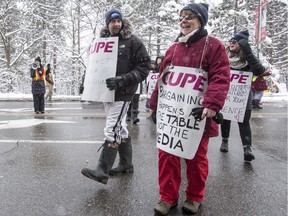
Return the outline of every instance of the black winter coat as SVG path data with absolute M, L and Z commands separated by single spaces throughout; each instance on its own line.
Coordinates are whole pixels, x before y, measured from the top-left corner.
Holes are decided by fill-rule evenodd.
M 241 71 L 250 71 L 252 72 L 254 76 L 258 76 L 264 73 L 266 69 L 265 68 L 254 54 L 247 40 L 240 40 L 239 43 L 240 46 L 244 54 L 245 54 L 246 60 L 248 64 L 247 66 L 241 69 Z M 246 109 L 251 110 L 252 110 L 252 91 L 250 90 L 247 104 Z M 233 70 L 237 70 L 239 69 L 235 69 Z M 233 69 L 232 67 L 231 69 Z
M 115 101 L 131 101 L 133 96 L 137 90 L 138 84 L 145 80 L 149 73 L 150 63 L 150 58 L 147 51 L 145 47 L 141 41 L 138 37 L 132 34 L 133 29 L 131 23 L 127 19 L 123 19 L 123 27 L 119 35 L 118 54 L 117 67 L 116 72 L 116 76 L 123 76 L 125 79 L 125 86 L 120 88 L 115 91 Z M 110 37 L 109 29 L 106 27 L 100 31 L 100 37 Z

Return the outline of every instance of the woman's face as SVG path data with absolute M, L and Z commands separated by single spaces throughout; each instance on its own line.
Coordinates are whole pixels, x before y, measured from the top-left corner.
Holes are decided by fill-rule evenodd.
M 157 62 L 156 62 L 159 66 L 161 64 L 162 60 L 161 58 L 157 58 Z
M 179 25 L 181 29 L 182 34 L 187 35 L 193 31 L 201 27 L 201 25 L 200 18 L 195 14 L 192 11 L 188 10 L 183 10 L 180 15 L 179 21 Z
M 237 52 L 239 50 L 240 46 L 238 42 L 239 41 L 233 40 L 231 42 L 230 40 L 229 49 L 231 52 Z

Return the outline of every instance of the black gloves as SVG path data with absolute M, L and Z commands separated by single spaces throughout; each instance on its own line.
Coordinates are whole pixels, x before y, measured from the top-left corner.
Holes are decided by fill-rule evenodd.
M 252 50 L 249 43 L 248 44 L 248 40 L 244 39 L 240 39 L 238 42 L 242 50 L 246 56 L 247 58 L 247 55 L 252 54 L 253 54 Z
M 264 66 L 261 63 L 258 58 L 254 55 L 252 50 L 248 42 L 248 40 L 244 39 L 242 39 L 238 42 L 241 48 L 245 55 L 247 61 L 250 68 L 250 71 L 252 71 L 254 76 L 255 75 L 258 76 L 266 70 Z
M 192 110 L 192 114 L 196 120 L 201 121 L 202 119 L 201 120 L 202 113 L 204 109 L 205 108 L 199 107 L 197 108 L 193 108 Z M 223 120 L 223 115 L 221 113 L 217 113 L 214 117 L 211 118 L 218 124 L 222 124 Z
M 241 47 L 244 46 L 246 46 L 248 44 L 248 40 L 244 39 L 240 39 L 238 42 Z
M 124 86 L 125 84 L 125 78 L 122 76 L 115 76 L 117 77 L 113 77 L 106 79 L 106 84 L 110 91 L 111 90 L 115 90 Z
M 202 120 L 201 115 L 202 117 L 202 113 L 204 109 L 204 108 L 199 107 L 197 108 L 193 108 L 192 110 L 192 114 L 196 120 L 201 121 Z
M 202 119 L 201 120 L 202 113 L 204 109 L 205 108 L 199 107 L 197 108 L 193 108 L 192 110 L 192 114 L 196 120 L 201 121 Z M 218 113 L 213 117 L 211 118 L 218 124 L 222 124 L 223 122 L 223 117 L 222 113 Z M 157 120 L 156 115 L 156 111 L 153 111 L 151 115 L 152 120 L 156 125 Z
M 214 120 L 216 124 L 222 124 L 223 122 L 223 117 L 222 113 L 217 113 L 212 119 Z

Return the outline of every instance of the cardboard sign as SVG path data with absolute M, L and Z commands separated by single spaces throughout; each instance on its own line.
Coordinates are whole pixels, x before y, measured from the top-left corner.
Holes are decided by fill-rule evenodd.
M 157 147 L 160 149 L 169 153 L 183 158 L 192 159 L 197 151 L 199 144 L 202 138 L 206 121 L 206 118 L 201 121 L 197 121 L 191 113 L 193 108 L 201 106 L 207 86 L 207 81 L 206 74 L 203 70 L 185 67 L 174 66 L 166 69 L 162 74 L 158 81 L 158 95 L 157 118 Z
M 157 81 L 159 77 L 159 73 L 154 73 L 150 72 L 147 79 L 148 81 L 148 86 L 147 97 L 149 100 L 151 96 L 153 91 L 155 88 Z
M 223 119 L 239 122 L 243 122 L 246 108 L 251 87 L 252 78 L 254 73 L 248 72 L 233 70 L 231 70 L 230 80 L 230 86 L 228 94 L 223 107 L 221 111 L 220 111 L 223 115 Z
M 115 90 L 111 91 L 107 88 L 106 83 L 106 79 L 111 77 L 115 77 L 116 73 L 117 62 L 118 54 L 118 37 L 111 37 L 107 38 L 99 38 L 94 40 L 90 48 L 89 53 L 88 64 L 85 77 L 84 86 L 84 91 L 82 96 L 82 100 L 94 101 L 105 102 L 114 102 L 115 98 Z

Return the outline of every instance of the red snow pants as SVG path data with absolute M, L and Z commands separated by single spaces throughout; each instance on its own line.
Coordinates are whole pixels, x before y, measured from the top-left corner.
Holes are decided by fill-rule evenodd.
M 193 159 L 189 160 L 185 158 L 186 166 L 186 175 L 188 184 L 186 188 L 186 200 L 192 200 L 198 202 L 202 202 L 205 191 L 205 187 L 206 181 L 208 174 L 208 162 L 207 153 L 208 149 L 209 137 L 202 137 L 202 138 L 197 151 Z M 181 170 L 180 157 L 173 155 L 159 149 L 158 154 L 158 161 L 159 177 L 158 179 L 160 188 L 160 192 L 161 200 L 169 203 L 174 204 L 178 203 L 179 194 L 179 190 L 181 182 Z

